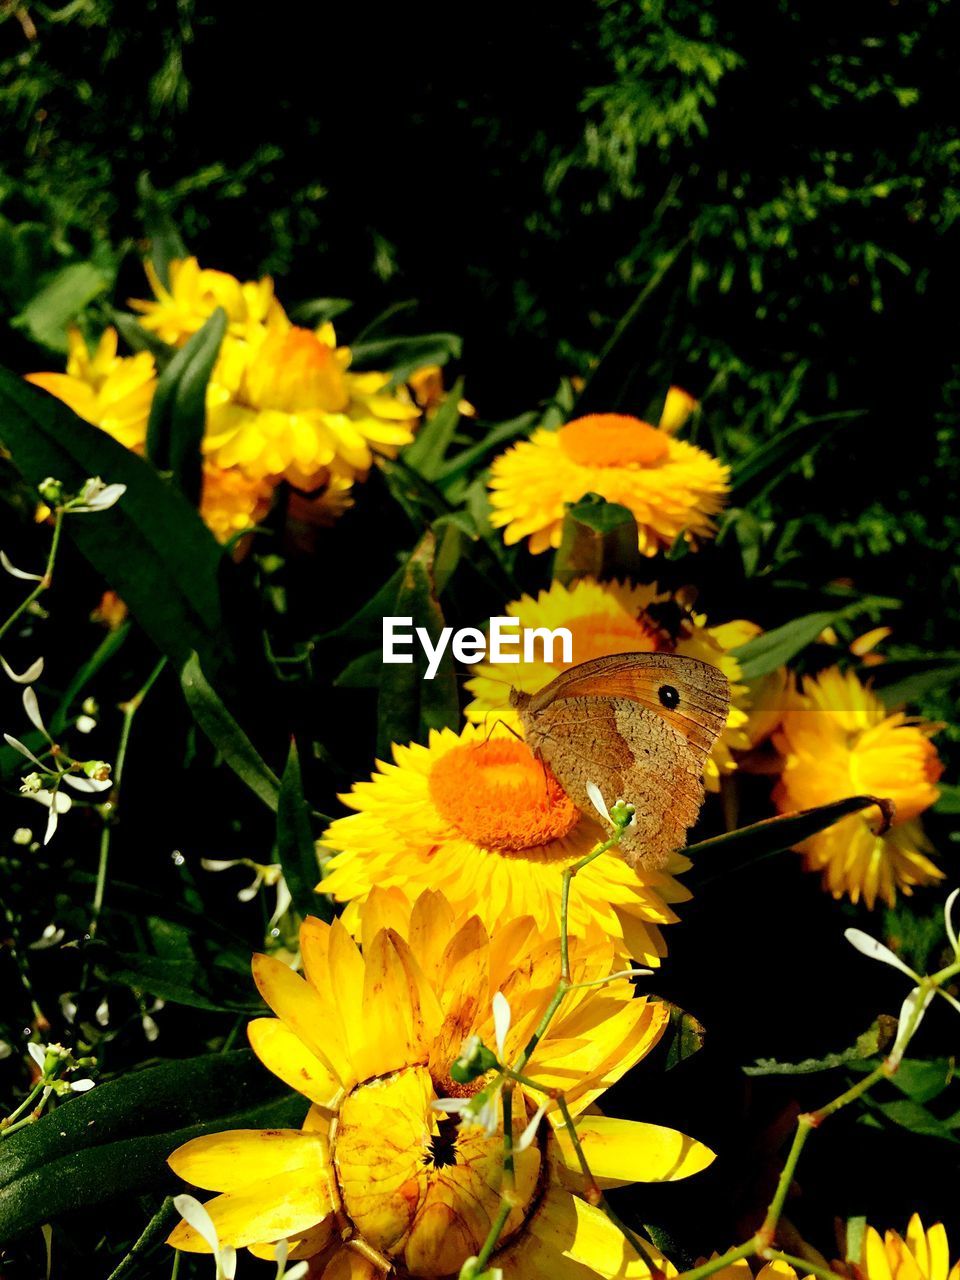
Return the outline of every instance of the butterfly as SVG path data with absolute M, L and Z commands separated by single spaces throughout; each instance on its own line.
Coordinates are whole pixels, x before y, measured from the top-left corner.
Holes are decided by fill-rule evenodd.
M 601 657 L 567 669 L 533 695 L 512 688 L 510 699 L 523 724 L 527 744 L 547 764 L 576 806 L 587 814 L 594 810 L 586 784 L 595 783 L 608 809 L 620 799 L 635 806 L 635 817 L 618 847 L 632 867 L 661 868 L 673 850 L 683 846 L 687 829 L 694 823 L 704 798 L 702 777 L 706 759 L 726 723 L 730 694 L 727 678 L 718 668 L 689 657 L 666 653 L 635 652 Z

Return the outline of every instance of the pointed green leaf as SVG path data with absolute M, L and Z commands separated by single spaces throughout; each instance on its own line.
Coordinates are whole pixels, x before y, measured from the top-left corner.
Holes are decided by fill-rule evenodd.
M 238 777 L 274 812 L 278 810 L 280 781 L 263 761 L 246 734 L 226 707 L 205 676 L 196 653 L 192 653 L 181 669 L 181 685 L 188 705 L 198 725 Z
M 141 203 L 141 213 L 149 243 L 151 261 L 162 284 L 168 287 L 170 283 L 169 270 L 170 263 L 175 260 L 182 260 L 188 256 L 187 249 L 169 212 L 168 201 L 153 185 L 148 174 L 145 170 L 139 177 L 137 183 L 137 193 Z
M 787 663 L 809 645 L 815 641 L 825 628 L 835 623 L 840 614 L 836 611 L 823 611 L 802 616 L 782 626 L 761 634 L 729 652 L 739 663 L 743 680 L 752 680 L 764 675 Z
M 607 501 L 595 494 L 588 494 L 577 503 L 570 506 L 565 515 L 560 546 L 557 551 L 554 564 L 554 578 L 565 584 L 584 576 L 599 578 L 609 577 L 616 573 L 629 576 L 641 570 L 637 526 L 634 516 L 627 508 Z
M 751 861 L 759 857 L 789 849 L 851 814 L 876 806 L 881 810 L 885 827 L 890 825 L 894 810 L 890 800 L 867 795 L 860 795 L 790 814 L 776 816 L 734 831 L 702 841 L 688 847 L 684 852 L 694 858 L 723 854 L 725 859 L 734 854 L 739 855 L 741 862 Z
M 12 322 L 15 327 L 24 329 L 35 342 L 53 351 L 66 352 L 68 348 L 67 329 L 92 301 L 106 292 L 111 286 L 112 280 L 102 268 L 89 261 L 71 263 L 59 270 L 25 306 Z
M 309 1105 L 274 1078 L 248 1050 L 162 1063 L 131 1073 L 69 1100 L 33 1124 L 0 1141 L 0 1243 L 73 1211 L 99 1209 L 118 1196 L 183 1189 L 165 1162 L 173 1150 L 194 1137 L 233 1128 L 299 1127 Z
M 241 591 L 237 572 L 184 496 L 162 480 L 152 466 L 79 417 L 57 399 L 0 368 L 0 437 L 25 481 L 36 487 L 49 475 L 61 480 L 68 491 L 77 492 L 92 475 L 127 486 L 122 499 L 106 512 L 68 517 L 64 532 L 119 596 L 156 645 L 179 667 L 194 649 L 211 672 L 225 669 L 237 659 L 225 622 L 225 595 Z M 247 615 L 252 605 L 242 600 L 239 605 Z
M 428 480 L 435 480 L 443 464 L 446 454 L 460 421 L 459 404 L 463 389 L 463 379 L 459 379 L 435 413 L 421 425 L 413 442 L 405 448 L 403 455 L 407 465 L 415 469 Z
M 159 470 L 169 472 L 187 497 L 195 504 L 199 503 L 202 484 L 201 444 L 205 430 L 207 386 L 226 331 L 227 317 L 223 308 L 217 308 L 203 326 L 173 357 L 159 378 L 151 407 L 147 430 L 146 453 Z
M 327 919 L 332 918 L 332 904 L 329 898 L 316 893 L 315 889 L 321 875 L 310 817 L 310 809 L 304 797 L 299 757 L 295 741 L 291 741 L 290 750 L 280 785 L 277 813 L 277 836 L 278 856 L 295 908 L 301 916 L 318 915 Z

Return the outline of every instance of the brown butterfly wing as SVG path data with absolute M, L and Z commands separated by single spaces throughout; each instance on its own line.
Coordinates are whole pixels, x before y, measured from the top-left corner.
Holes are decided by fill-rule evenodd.
M 567 670 L 530 699 L 518 694 L 514 699 L 523 721 L 528 742 L 545 759 L 577 806 L 587 812 L 593 811 L 585 784 L 595 782 L 608 806 L 623 798 L 636 806 L 636 820 L 619 847 L 632 865 L 660 866 L 684 841 L 686 830 L 694 823 L 703 799 L 702 773 L 705 761 L 725 723 L 730 697 L 726 678 L 717 668 L 680 655 L 636 653 L 603 657 Z M 669 704 L 677 694 L 676 705 L 665 705 L 659 690 L 666 689 Z

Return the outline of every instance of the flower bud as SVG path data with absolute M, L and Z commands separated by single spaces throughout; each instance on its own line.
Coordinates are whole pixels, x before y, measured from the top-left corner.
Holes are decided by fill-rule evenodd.
M 49 506 L 56 507 L 62 503 L 64 496 L 64 492 L 62 482 L 52 477 L 46 477 L 38 487 L 38 491 L 40 495 Z
M 621 830 L 626 828 L 633 820 L 635 812 L 635 807 L 627 802 L 619 799 L 610 809 L 610 819 L 614 826 Z
M 496 1055 L 484 1045 L 479 1036 L 473 1035 L 465 1042 L 460 1055 L 450 1068 L 451 1079 L 460 1084 L 466 1084 L 485 1074 L 499 1065 Z

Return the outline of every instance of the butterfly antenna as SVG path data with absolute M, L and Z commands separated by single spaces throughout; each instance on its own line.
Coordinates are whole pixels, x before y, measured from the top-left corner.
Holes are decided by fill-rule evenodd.
M 485 737 L 484 742 L 488 742 L 499 725 L 520 741 L 524 741 L 523 735 L 501 718 L 499 716 L 490 726 Z

